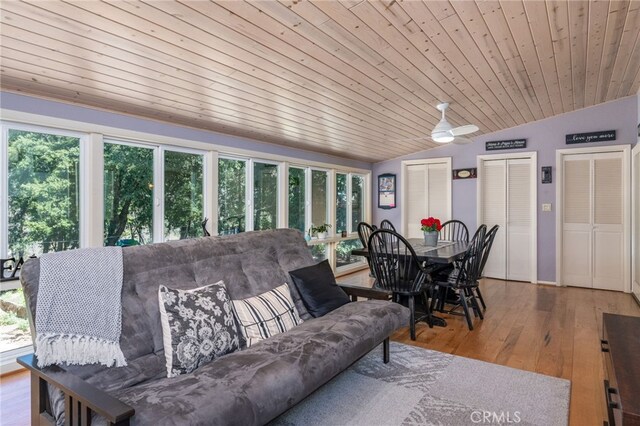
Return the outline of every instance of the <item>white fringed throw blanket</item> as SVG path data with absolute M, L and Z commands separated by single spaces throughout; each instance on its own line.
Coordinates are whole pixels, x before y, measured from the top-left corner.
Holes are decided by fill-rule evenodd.
M 122 249 L 118 247 L 104 247 L 43 254 L 40 259 L 40 275 L 37 298 L 35 325 L 36 331 L 35 354 L 40 367 L 55 364 L 88 364 L 99 363 L 108 366 L 126 366 L 126 361 L 119 345 L 121 330 L 121 295 L 123 275 Z

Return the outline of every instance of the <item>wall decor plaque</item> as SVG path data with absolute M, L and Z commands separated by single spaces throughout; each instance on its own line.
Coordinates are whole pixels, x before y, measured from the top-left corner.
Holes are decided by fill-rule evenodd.
M 605 131 L 602 131 L 585 133 L 569 134 L 566 135 L 566 144 L 572 144 L 587 143 L 598 142 L 611 141 L 616 140 L 616 130 L 609 130 Z
M 517 149 L 526 148 L 527 144 L 526 145 L 527 139 L 515 139 L 511 140 L 490 141 L 486 142 L 485 145 L 487 151 L 500 150 L 513 149 Z
M 473 179 L 477 178 L 477 168 L 464 168 L 462 169 L 456 169 L 452 171 L 452 177 L 454 180 L 459 179 Z

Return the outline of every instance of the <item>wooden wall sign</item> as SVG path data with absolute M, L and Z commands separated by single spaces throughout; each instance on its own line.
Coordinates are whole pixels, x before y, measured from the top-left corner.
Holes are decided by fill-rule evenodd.
M 473 179 L 477 178 L 477 168 L 467 168 L 463 169 L 456 169 L 452 171 L 453 176 L 452 177 L 454 180 L 459 179 Z
M 569 134 L 566 135 L 566 144 L 574 144 L 585 143 L 598 142 L 611 141 L 616 140 L 616 130 L 609 130 L 605 131 L 602 131 L 585 133 Z
M 526 143 L 527 139 L 513 139 L 515 140 L 510 140 L 492 141 L 486 142 L 485 146 L 487 151 L 500 150 L 513 149 L 517 149 L 526 148 Z

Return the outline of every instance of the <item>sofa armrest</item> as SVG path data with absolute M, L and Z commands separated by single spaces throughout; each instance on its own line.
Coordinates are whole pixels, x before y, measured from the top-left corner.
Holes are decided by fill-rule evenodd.
M 34 354 L 18 357 L 17 362 L 29 370 L 31 374 L 31 421 L 32 425 L 40 424 L 42 417 L 47 418 L 46 408 L 47 396 L 47 384 L 54 386 L 64 394 L 65 400 L 65 408 L 66 424 L 75 425 L 90 425 L 92 412 L 102 416 L 112 425 L 129 425 L 129 419 L 136 413 L 133 408 L 83 380 L 72 374 L 63 372 L 59 367 L 55 366 L 43 368 L 38 367 L 36 358 Z

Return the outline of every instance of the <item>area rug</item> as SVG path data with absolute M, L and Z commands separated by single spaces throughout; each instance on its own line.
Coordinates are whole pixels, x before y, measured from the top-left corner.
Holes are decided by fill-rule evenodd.
M 391 342 L 391 363 L 382 363 L 382 349 L 378 348 L 365 356 L 348 369 L 297 405 L 270 423 L 283 426 L 300 425 L 471 425 L 484 424 L 567 425 L 570 394 L 570 381 L 398 343 Z

